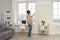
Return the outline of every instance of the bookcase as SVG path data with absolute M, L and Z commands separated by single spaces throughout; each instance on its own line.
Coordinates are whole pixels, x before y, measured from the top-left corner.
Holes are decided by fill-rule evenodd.
M 48 35 L 49 33 L 49 25 L 38 25 L 38 33 L 42 35 Z
M 4 14 L 4 24 L 7 24 L 7 28 L 8 27 L 11 21 L 11 15 L 10 11 L 5 11 Z

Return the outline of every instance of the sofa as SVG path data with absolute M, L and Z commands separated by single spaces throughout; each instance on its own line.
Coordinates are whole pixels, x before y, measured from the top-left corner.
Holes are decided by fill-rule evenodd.
M 14 30 L 9 28 L 8 28 L 6 24 L 1 24 L 0 27 L 0 40 L 7 40 L 11 38 L 11 36 L 12 38 L 14 34 Z

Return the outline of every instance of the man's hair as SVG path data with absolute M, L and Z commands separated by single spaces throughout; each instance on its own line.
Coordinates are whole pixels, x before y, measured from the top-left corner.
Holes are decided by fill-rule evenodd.
M 27 14 L 30 14 L 30 10 L 27 10 Z

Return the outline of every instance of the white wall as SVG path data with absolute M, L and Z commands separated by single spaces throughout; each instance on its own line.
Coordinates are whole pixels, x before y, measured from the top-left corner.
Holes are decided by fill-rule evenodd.
M 49 34 L 60 34 L 59 29 L 60 31 L 59 27 L 60 29 L 59 25 L 55 24 L 53 24 L 53 22 L 52 15 L 53 17 L 52 8 L 52 2 L 55 1 L 57 0 L 55 0 L 51 1 L 53 0 L 47 1 L 49 0 L 45 1 L 48 2 L 49 5 L 44 6 L 42 5 L 37 6 L 37 17 L 38 15 L 37 20 L 38 18 L 37 22 L 38 24 L 39 22 L 38 21 L 41 21 L 39 20 L 44 19 L 46 22 L 46 24 L 49 24 Z M 44 1 L 45 0 L 41 1 L 44 2 Z M 58 0 L 56 1 L 60 1 Z M 59 24 L 60 24 L 60 23 L 59 22 Z
M 47 3 L 41 3 L 39 4 L 39 3 L 37 3 L 37 5 L 36 5 L 37 7 L 36 7 L 36 24 L 35 25 L 33 25 L 33 29 L 32 32 L 37 34 L 38 33 L 38 24 L 40 24 L 40 22 L 42 19 L 46 21 L 46 24 L 49 24 L 49 34 L 60 34 L 59 30 L 60 30 L 60 27 L 58 25 L 53 25 L 53 19 L 52 19 L 52 15 L 53 13 L 52 13 L 52 3 L 53 1 L 57 1 L 57 0 L 32 0 L 32 1 L 35 1 L 35 2 L 47 2 Z M 17 9 L 16 9 L 17 7 L 16 4 L 13 3 L 13 5 L 12 5 L 12 10 L 13 12 L 12 13 L 13 13 L 13 15 L 17 13 Z M 16 20 L 13 18 L 13 21 Z M 15 1 L 16 3 L 18 3 Z M 30 0 L 31 1 L 31 0 Z M 14 6 L 13 6 L 14 5 Z M 14 17 L 14 16 L 13 16 Z
M 4 11 L 5 13 L 8 9 L 11 13 L 12 5 L 12 0 L 0 0 L 0 24 L 3 24 L 4 22 Z
M 60 34 L 59 29 L 60 31 L 60 26 L 59 28 L 60 25 L 54 24 L 53 21 L 52 16 L 53 18 L 52 7 L 52 2 L 55 1 L 60 1 L 58 0 L 52 0 L 48 1 L 50 0 L 44 0 L 46 1 L 43 0 L 39 2 L 48 2 L 48 4 L 44 5 L 43 3 L 42 5 L 40 4 L 41 5 L 37 4 L 37 11 L 36 15 L 37 19 L 36 17 L 37 21 L 37 23 L 36 21 L 37 25 L 38 25 L 42 19 L 46 21 L 46 24 L 49 24 L 49 34 Z M 37 33 L 38 33 L 38 29 L 36 28 L 39 26 L 34 26 L 35 29 L 33 29 L 34 31 L 32 32 Z M 59 22 L 59 24 L 60 24 L 60 23 Z

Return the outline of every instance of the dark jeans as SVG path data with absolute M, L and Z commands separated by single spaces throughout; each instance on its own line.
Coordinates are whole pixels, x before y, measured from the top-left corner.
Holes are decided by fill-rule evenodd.
M 31 35 L 32 27 L 32 25 L 28 25 L 29 30 L 28 33 L 28 37 L 32 36 Z

